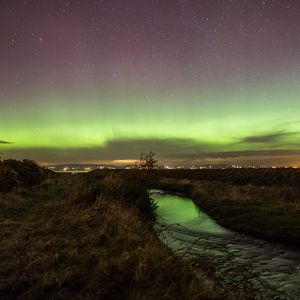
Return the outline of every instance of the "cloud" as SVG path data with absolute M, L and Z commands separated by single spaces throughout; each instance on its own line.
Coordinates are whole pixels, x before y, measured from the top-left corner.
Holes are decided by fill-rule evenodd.
M 240 142 L 240 143 L 255 144 L 259 143 L 264 144 L 274 144 L 279 143 L 286 139 L 296 135 L 300 133 L 297 132 L 277 132 L 268 134 L 260 135 L 255 135 L 243 138 Z
M 190 155 L 184 154 L 171 156 L 167 158 L 175 163 L 173 164 L 194 164 L 198 165 L 215 164 L 222 164 L 231 165 L 233 164 L 250 165 L 295 165 L 293 164 L 300 165 L 300 150 L 287 150 L 284 149 L 280 150 L 257 150 L 237 151 L 217 152 L 213 152 L 201 153 Z
M 123 153 L 132 154 L 136 153 L 137 156 L 142 152 L 152 151 L 159 154 L 163 156 L 170 156 L 178 154 L 191 154 L 202 153 L 210 150 L 215 147 L 215 145 L 206 143 L 200 143 L 194 140 L 190 139 L 157 139 L 124 139 L 109 141 L 106 145 L 103 151 L 111 153 L 118 153 L 118 155 L 122 155 Z
M 0 140 L 0 144 L 12 144 L 12 142 L 11 142 Z
M 213 158 L 231 158 L 244 157 L 253 156 L 251 157 L 260 156 L 271 156 L 292 155 L 300 155 L 300 150 L 287 150 L 283 149 L 281 150 L 276 149 L 278 150 L 256 150 L 236 151 L 220 152 L 203 154 L 203 156 Z
M 94 161 L 97 160 L 107 160 L 111 161 L 116 160 L 132 160 L 139 159 L 141 152 L 145 152 L 152 151 L 156 153 L 158 158 L 161 159 L 175 158 L 180 155 L 187 157 L 190 155 L 195 155 L 206 152 L 210 152 L 214 147 L 214 145 L 202 143 L 199 143 L 193 140 L 187 139 L 122 139 L 109 141 L 105 146 L 96 146 L 81 148 L 18 148 L 9 150 L 9 156 L 20 159 L 24 158 L 28 158 L 39 161 L 64 162 Z
M 237 164 L 250 165 L 254 164 L 259 165 L 291 165 L 295 162 L 300 165 L 300 147 L 287 149 L 268 149 L 256 150 L 256 143 L 250 144 L 254 148 L 244 151 L 222 151 L 222 146 L 216 144 L 204 143 L 200 143 L 194 140 L 188 139 L 125 139 L 123 140 L 113 140 L 108 142 L 104 147 L 76 148 L 27 148 L 9 149 L 6 154 L 7 157 L 20 159 L 27 158 L 46 163 L 77 163 L 84 162 L 121 164 L 130 163 L 139 158 L 141 152 L 151 151 L 155 152 L 160 163 L 173 165 L 206 164 Z M 271 139 L 273 142 L 276 138 Z

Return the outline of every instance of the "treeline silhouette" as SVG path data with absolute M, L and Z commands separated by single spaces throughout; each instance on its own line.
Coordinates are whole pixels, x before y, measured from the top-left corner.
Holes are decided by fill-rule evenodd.
M 241 169 L 210 169 L 192 170 L 188 169 L 164 170 L 151 170 L 152 175 L 160 178 L 164 177 L 168 178 L 198 180 L 219 181 L 239 185 L 251 184 L 258 185 L 266 185 L 287 186 L 285 185 L 300 187 L 300 169 L 288 168 L 261 168 L 257 169 L 249 168 L 245 168 Z

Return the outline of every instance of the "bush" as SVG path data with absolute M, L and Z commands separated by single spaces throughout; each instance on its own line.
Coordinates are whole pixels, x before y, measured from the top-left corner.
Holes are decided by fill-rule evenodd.
M 143 216 L 153 219 L 155 218 L 155 204 L 147 192 L 147 188 L 142 181 L 135 181 L 129 176 L 124 176 L 124 174 L 107 173 L 107 174 L 103 179 L 99 179 L 98 174 L 94 173 L 98 175 L 94 177 L 91 173 L 87 178 L 81 178 L 73 187 L 69 195 L 69 200 L 75 204 L 81 204 L 94 203 L 97 199 L 102 198 L 111 199 L 111 201 L 117 201 L 128 207 L 135 206 Z
M 11 191 L 13 188 L 19 185 L 22 186 L 31 186 L 39 184 L 48 177 L 48 172 L 44 169 L 38 166 L 37 164 L 30 160 L 17 161 L 17 160 L 10 159 L 6 160 L 0 162 L 0 192 L 4 192 L 3 193 Z
M 9 192 L 10 191 L 16 186 L 18 185 L 18 177 L 16 172 L 7 168 L 3 167 L 0 167 L 0 192 L 5 193 Z

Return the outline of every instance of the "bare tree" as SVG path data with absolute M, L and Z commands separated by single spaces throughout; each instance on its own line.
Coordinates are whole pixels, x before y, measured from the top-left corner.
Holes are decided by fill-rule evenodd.
M 157 160 L 154 159 L 154 157 L 156 154 L 154 152 L 150 151 L 151 152 L 147 153 L 142 152 L 140 156 L 139 169 L 152 169 L 156 166 Z

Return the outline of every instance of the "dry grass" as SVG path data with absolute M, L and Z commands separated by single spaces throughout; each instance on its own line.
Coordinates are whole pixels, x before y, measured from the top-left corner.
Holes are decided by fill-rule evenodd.
M 200 208 L 204 210 L 220 224 L 230 229 L 240 232 L 271 240 L 297 245 L 300 243 L 300 203 L 299 199 L 300 191 L 298 187 L 278 186 L 235 185 L 222 182 L 196 181 L 169 179 L 163 179 L 161 182 L 161 188 L 177 192 L 182 192 L 191 197 Z
M 218 182 L 211 183 L 207 182 L 197 182 L 193 184 L 193 189 L 192 193 L 210 193 L 214 197 L 229 199 L 233 201 L 241 203 L 254 204 L 270 204 L 268 203 L 276 204 L 274 203 L 283 204 L 294 204 L 296 205 L 300 203 L 300 189 L 295 187 L 283 186 L 267 186 L 245 185 L 240 186 L 234 185 Z
M 148 210 L 153 205 L 139 182 L 133 183 L 117 176 L 111 175 L 101 180 L 85 180 L 81 177 L 69 176 L 48 181 L 38 187 L 30 189 L 25 197 L 20 193 L 4 195 L 1 199 L 2 210 L 0 216 L 0 299 L 239 299 L 233 295 L 227 294 L 201 271 L 195 271 L 188 262 L 184 262 L 172 255 L 169 249 L 160 242 L 152 231 L 153 217 Z

